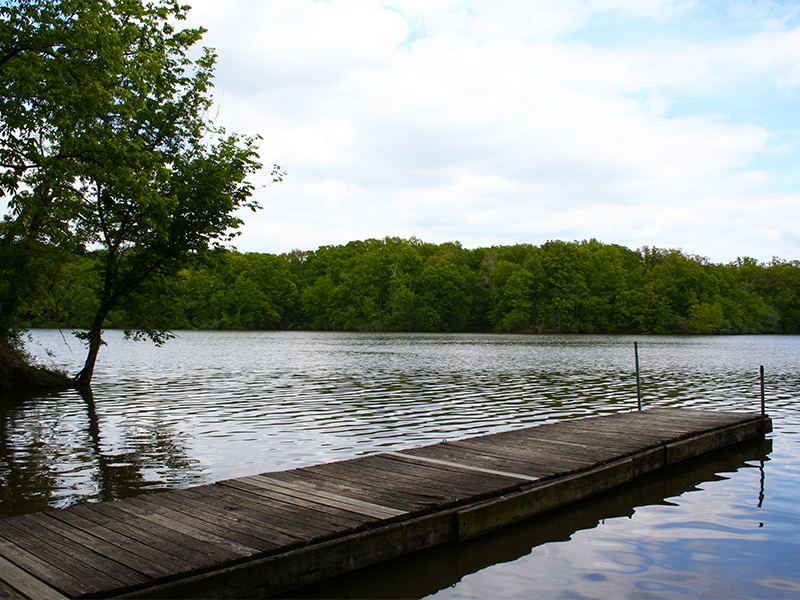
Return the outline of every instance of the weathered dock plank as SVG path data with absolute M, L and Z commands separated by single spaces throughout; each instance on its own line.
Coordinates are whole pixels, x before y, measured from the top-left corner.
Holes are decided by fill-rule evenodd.
M 67 597 L 50 587 L 22 568 L 4 559 L 0 558 L 0 593 L 2 598 L 32 598 L 56 600 L 66 599 Z
M 41 524 L 35 516 L 25 515 L 0 523 L 0 535 L 61 570 L 78 576 L 91 583 L 96 583 L 99 591 L 108 586 L 125 586 L 146 583 L 149 578 L 109 557 L 98 553 L 64 536 L 58 536 L 59 544 L 53 546 L 54 532 Z
M 262 552 L 281 547 L 281 544 L 261 534 L 252 522 L 242 523 L 240 519 L 234 518 L 220 511 L 215 511 L 213 505 L 194 500 L 186 495 L 181 495 L 180 500 L 177 494 L 156 494 L 138 498 L 146 505 L 152 505 L 155 510 L 163 509 L 167 514 L 187 525 L 193 525 L 210 533 L 219 535 L 256 552 Z
M 143 540 L 134 539 L 84 518 L 72 511 L 53 511 L 44 514 L 52 520 L 59 521 L 69 526 L 79 535 L 87 535 L 109 546 L 112 550 L 104 552 L 107 556 L 113 556 L 116 548 L 123 548 L 151 563 L 162 567 L 166 572 L 162 574 L 157 572 L 152 575 L 153 579 L 181 573 L 190 570 L 192 565 L 167 552 L 164 548 L 156 549 L 143 543 Z M 138 569 L 146 575 L 149 569 Z
M 258 474 L 187 489 L 0 520 L 0 597 L 36 598 L 117 597 L 233 597 L 274 594 L 439 543 L 465 539 L 615 487 L 644 474 L 746 440 L 761 437 L 772 428 L 769 419 L 759 415 L 676 409 L 652 409 L 644 411 L 559 421 L 533 427 L 279 472 Z
M 146 577 L 151 579 L 169 576 L 173 571 L 169 565 L 145 556 L 141 556 L 124 547 L 87 533 L 82 530 L 68 525 L 54 518 L 48 519 L 39 519 L 37 523 L 51 532 L 48 537 L 52 540 L 53 534 L 70 541 L 101 556 L 105 556 L 114 561 L 129 568 L 130 570 L 141 573 Z
M 327 535 L 333 527 L 323 528 L 315 517 L 318 513 L 308 510 L 299 512 L 292 507 L 287 506 L 230 485 L 222 485 L 204 486 L 186 491 L 208 499 L 223 506 L 225 511 L 229 511 L 242 522 L 253 523 L 260 533 L 277 542 L 282 541 L 282 548 L 296 543 L 301 545 L 321 536 Z
M 278 505 L 285 507 L 285 512 L 289 514 L 305 528 L 312 538 L 323 536 L 339 529 L 347 530 L 363 526 L 369 519 L 357 514 L 321 503 L 307 500 L 284 494 L 252 482 L 245 477 L 240 480 L 230 480 L 222 482 L 223 485 L 246 491 L 251 495 Z
M 278 478 L 272 478 L 259 475 L 252 478 L 263 484 L 270 486 L 285 493 L 301 499 L 307 499 L 329 506 L 357 513 L 363 516 L 379 519 L 390 519 L 405 514 L 407 512 L 400 510 L 338 494 L 329 493 L 318 489 L 311 483 L 299 484 L 295 481 L 285 481 Z
M 226 549 L 235 555 L 246 557 L 268 550 L 270 546 L 264 546 L 263 542 L 249 535 L 244 535 L 234 529 L 222 524 L 214 523 L 201 519 L 194 513 L 184 513 L 181 508 L 168 506 L 163 503 L 157 496 L 154 501 L 141 498 L 134 498 L 124 507 L 130 510 L 131 514 L 140 515 L 158 525 L 177 531 L 197 540 L 202 540 L 217 547 Z
M 56 588 L 65 595 L 74 597 L 99 591 L 97 584 L 84 583 L 79 576 L 73 576 L 69 571 L 69 565 L 66 571 L 52 563 L 54 557 L 48 556 L 46 549 L 42 552 L 43 556 L 38 556 L 42 548 L 36 548 L 33 553 L 25 547 L 27 540 L 21 535 L 20 545 L 10 542 L 5 538 L 0 540 L 0 556 L 10 563 L 24 570 L 50 587 Z M 5 582 L 13 586 L 13 582 L 4 578 Z M 16 540 L 18 536 L 12 533 L 12 538 Z M 55 557 L 55 563 L 59 562 L 59 557 Z
M 103 504 L 74 506 L 64 511 L 81 517 L 99 527 L 91 529 L 99 536 L 103 536 L 103 529 L 108 530 L 170 555 L 176 560 L 175 564 L 184 572 L 212 566 L 217 563 L 215 559 L 205 553 L 206 548 L 197 546 L 193 541 L 177 534 L 168 529 L 157 527 L 153 527 L 150 523 L 137 521 L 128 517 L 126 513 Z
M 426 481 L 417 477 L 402 476 L 375 465 L 374 461 L 362 459 L 356 459 L 348 461 L 326 464 L 300 469 L 308 480 L 313 480 L 321 489 L 330 489 L 339 493 L 348 493 L 354 498 L 375 500 L 384 505 L 411 513 L 436 504 L 441 498 L 440 492 L 434 487 L 426 485 Z

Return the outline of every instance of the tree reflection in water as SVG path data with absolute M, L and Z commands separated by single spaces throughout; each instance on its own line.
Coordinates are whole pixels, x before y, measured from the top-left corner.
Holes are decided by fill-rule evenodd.
M 104 430 L 103 422 L 98 413 L 98 403 L 102 405 L 102 399 L 96 400 L 90 387 L 77 390 L 7 394 L 0 396 L 0 517 L 4 517 L 63 507 L 79 502 L 106 501 L 134 496 L 155 489 L 181 487 L 203 483 L 202 465 L 187 454 L 185 436 L 155 419 L 138 419 L 134 414 Z

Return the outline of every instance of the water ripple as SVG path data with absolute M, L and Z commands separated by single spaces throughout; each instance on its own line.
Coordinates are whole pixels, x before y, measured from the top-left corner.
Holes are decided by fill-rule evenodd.
M 571 539 L 533 548 L 526 557 L 463 578 L 457 586 L 440 592 L 441 597 L 560 596 L 583 597 L 721 597 L 796 596 L 800 586 L 793 570 L 800 563 L 798 502 L 800 420 L 795 409 L 800 392 L 800 338 L 795 336 L 727 337 L 455 335 L 280 332 L 183 332 L 163 348 L 125 341 L 119 332 L 107 332 L 108 346 L 101 353 L 91 399 L 71 390 L 3 401 L 4 452 L 0 457 L 3 510 L 8 514 L 115 497 L 346 458 L 575 417 L 635 410 L 637 401 L 632 345 L 639 341 L 644 406 L 693 407 L 714 410 L 760 410 L 758 365 L 766 366 L 768 410 L 773 417 L 775 449 L 766 464 L 754 464 L 708 479 L 681 496 L 636 509 L 632 516 L 608 519 L 598 528 L 572 533 Z M 69 337 L 65 347 L 58 331 L 36 331 L 32 351 L 56 366 L 76 372 L 83 358 L 80 343 Z M 43 347 L 56 351 L 51 359 Z

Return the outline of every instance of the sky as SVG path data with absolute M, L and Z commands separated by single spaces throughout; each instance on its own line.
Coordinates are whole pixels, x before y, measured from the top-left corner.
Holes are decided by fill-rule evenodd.
M 277 253 L 370 238 L 415 236 L 426 242 L 460 241 L 466 248 L 592 238 L 629 247 L 677 248 L 724 263 L 746 255 L 759 259 L 800 259 L 800 5 L 797 1 L 589 0 L 329 0 L 192 0 L 188 25 L 208 28 L 202 44 L 216 49 L 215 105 L 209 116 L 229 131 L 259 135 L 264 171 L 252 179 L 262 211 L 241 213 L 246 222 L 235 244 L 239 250 Z M 285 181 L 267 186 L 273 162 L 287 170 Z

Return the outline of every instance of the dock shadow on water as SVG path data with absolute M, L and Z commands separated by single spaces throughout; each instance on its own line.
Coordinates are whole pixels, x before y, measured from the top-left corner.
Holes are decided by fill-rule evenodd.
M 499 564 L 512 562 L 531 554 L 535 548 L 551 543 L 568 541 L 578 532 L 595 529 L 611 519 L 632 518 L 639 508 L 654 506 L 677 506 L 672 499 L 700 489 L 703 484 L 728 479 L 732 474 L 745 469 L 758 470 L 760 483 L 752 500 L 752 505 L 760 507 L 765 497 L 764 466 L 772 449 L 772 439 L 764 439 L 742 443 L 681 464 L 649 474 L 617 488 L 473 539 L 459 543 L 453 542 L 424 550 L 280 595 L 275 598 L 398 599 L 423 598 L 453 587 L 468 576 Z M 587 581 L 587 597 L 600 596 L 599 591 L 591 592 L 592 576 Z M 481 597 L 466 592 L 451 597 Z M 496 596 L 515 597 L 514 593 L 500 593 Z M 568 597 L 585 597 L 579 593 Z

